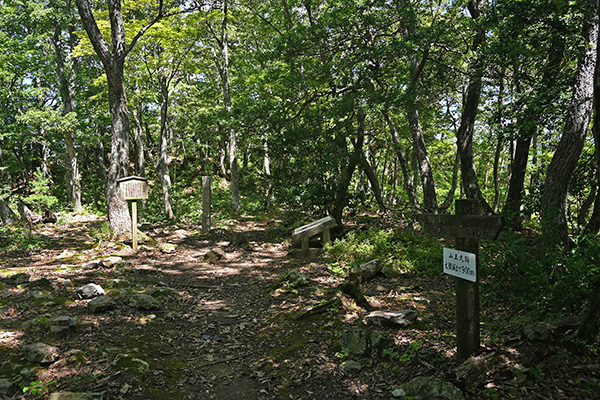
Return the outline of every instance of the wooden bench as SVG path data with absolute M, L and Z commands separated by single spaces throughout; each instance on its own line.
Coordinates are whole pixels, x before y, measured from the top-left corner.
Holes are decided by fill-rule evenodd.
M 304 256 L 309 253 L 309 239 L 314 236 L 322 234 L 322 243 L 327 244 L 331 243 L 330 229 L 336 227 L 337 225 L 336 221 L 331 216 L 327 216 L 311 223 L 298 228 L 293 231 L 292 239 L 293 243 L 301 242 L 301 251 Z

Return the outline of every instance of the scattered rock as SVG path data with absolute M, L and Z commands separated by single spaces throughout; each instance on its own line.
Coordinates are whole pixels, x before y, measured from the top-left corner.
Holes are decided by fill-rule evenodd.
M 40 342 L 32 344 L 19 346 L 24 358 L 28 361 L 33 363 L 46 364 L 50 364 L 54 362 L 58 359 L 58 348 Z
M 283 280 L 289 284 L 287 285 L 291 288 L 295 288 L 308 285 L 309 284 L 309 280 L 308 279 L 305 275 L 300 272 L 296 270 L 292 270 L 284 276 Z
M 176 245 L 171 243 L 160 243 L 159 247 L 159 251 L 160 251 L 163 253 L 171 253 L 175 252 L 176 248 Z
M 78 326 L 77 321 L 73 318 L 69 316 L 59 316 L 50 321 L 50 328 L 52 333 L 59 336 L 65 335 L 76 330 L 77 326 Z
M 392 396 L 398 400 L 409 399 L 425 399 L 448 400 L 463 400 L 465 399 L 464 395 L 460 389 L 450 383 L 434 377 L 419 377 L 397 388 L 392 392 Z
M 101 260 L 93 260 L 82 264 L 82 268 L 85 269 L 97 269 L 101 267 L 102 267 L 103 263 Z
M 248 244 L 248 240 L 244 234 L 239 232 L 233 232 L 232 237 L 228 245 L 228 247 L 240 247 L 245 245 Z
M 394 340 L 384 335 L 383 333 L 376 331 L 369 333 L 363 330 L 347 330 L 342 332 L 338 341 L 338 344 L 343 351 L 347 351 L 349 355 L 361 356 L 370 354 L 374 349 L 381 350 L 394 346 Z
M 547 322 L 542 321 L 535 324 L 526 325 L 522 330 L 529 340 L 536 341 L 548 341 L 556 334 L 569 332 L 567 331 L 577 329 L 583 318 L 576 316 L 567 316 Z
M 340 369 L 344 372 L 348 374 L 354 375 L 359 373 L 362 369 L 362 365 L 358 362 L 353 360 L 349 360 L 342 362 L 340 365 Z
M 539 323 L 528 325 L 524 327 L 524 334 L 531 340 L 548 341 L 552 336 L 554 328 L 550 323 L 546 322 L 539 322 Z
M 472 356 L 454 369 L 456 380 L 467 389 L 480 387 L 487 381 L 489 376 L 500 373 L 507 370 L 510 363 L 509 358 L 502 354 L 495 352 Z
M 5 378 L 0 378 L 0 398 L 9 398 L 15 394 L 16 392 L 16 386 L 9 380 Z
M 91 312 L 96 313 L 108 311 L 116 308 L 116 301 L 110 296 L 104 295 L 96 298 L 88 303 L 87 307 Z
M 216 249 L 209 250 L 205 255 L 203 260 L 210 263 L 226 258 L 226 254 L 224 250 L 220 248 L 216 248 Z
M 123 261 L 122 257 L 115 256 L 111 256 L 101 261 L 101 265 L 106 268 L 112 268 L 117 266 L 123 263 Z
M 134 294 L 129 297 L 129 306 L 135 308 L 143 310 L 157 310 L 161 308 L 161 303 L 156 299 L 150 295 L 146 294 Z
M 139 373 L 146 373 L 149 369 L 149 364 L 142 360 L 131 356 L 127 354 L 118 354 L 112 362 L 112 366 L 120 370 L 126 370 Z
M 361 276 L 363 280 L 372 279 L 380 273 L 382 269 L 382 265 L 380 259 L 375 259 L 365 263 L 361 264 L 353 269 L 350 273 Z
M 31 275 L 26 273 L 18 273 L 6 279 L 7 283 L 14 285 L 21 285 L 29 282 L 31 277 Z
M 394 326 L 405 327 L 409 326 L 413 324 L 417 321 L 418 315 L 417 311 L 413 310 L 385 311 L 378 310 L 370 313 L 366 317 L 368 322 L 378 326 Z
M 57 217 L 53 212 L 46 208 L 44 214 L 42 218 L 42 222 L 46 224 L 47 223 L 56 223 L 57 221 Z
M 50 394 L 49 400 L 103 400 L 104 398 L 103 393 L 89 393 L 67 392 L 59 392 Z
M 93 283 L 89 283 L 77 289 L 77 291 L 83 299 L 89 299 L 104 295 L 105 294 L 105 290 L 99 285 Z
M 398 277 L 404 274 L 405 271 L 398 262 L 391 262 L 393 263 L 388 263 L 382 267 L 381 272 L 384 275 L 389 278 Z

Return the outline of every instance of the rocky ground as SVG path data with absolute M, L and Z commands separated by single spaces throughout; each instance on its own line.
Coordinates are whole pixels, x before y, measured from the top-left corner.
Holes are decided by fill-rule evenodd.
M 574 339 L 571 321 L 548 323 L 526 328 L 509 325 L 501 333 L 483 330 L 482 350 L 464 365 L 458 366 L 455 358 L 454 315 L 454 281 L 451 277 L 408 274 L 392 277 L 379 275 L 360 284 L 363 294 L 374 310 L 416 310 L 419 320 L 405 327 L 372 324 L 367 318 L 368 312 L 338 290 L 344 278 L 332 276 L 322 259 L 288 258 L 289 232 L 277 221 L 262 222 L 249 218 L 231 223 L 204 236 L 196 226 L 143 226 L 143 231 L 151 238 L 135 253 L 126 245 L 101 240 L 98 232 L 102 221 L 94 216 L 79 217 L 67 223 L 34 227 L 33 233 L 47 241 L 44 251 L 20 251 L 0 256 L 0 398 L 105 399 L 368 399 L 416 398 L 438 390 L 428 398 L 459 399 L 600 399 L 600 359 L 596 348 L 583 346 Z M 497 310 L 485 309 L 483 319 L 492 320 Z M 77 398 L 65 392 L 86 393 Z

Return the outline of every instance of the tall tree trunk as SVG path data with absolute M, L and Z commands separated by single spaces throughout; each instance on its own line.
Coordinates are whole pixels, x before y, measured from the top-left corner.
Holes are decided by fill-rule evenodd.
M 542 195 L 541 213 L 542 231 L 546 241 L 550 246 L 568 243 L 567 206 L 568 193 L 571 179 L 584 145 L 593 106 L 594 84 L 594 75 L 597 57 L 597 45 L 599 26 L 599 0 L 587 0 L 584 18 L 583 43 L 578 59 L 578 69 L 575 79 L 572 102 L 565 119 L 563 134 L 548 168 Z
M 170 194 L 171 178 L 169 173 L 168 158 L 168 141 L 169 137 L 168 120 L 168 111 L 169 93 L 167 77 L 160 75 L 159 80 L 160 92 L 161 96 L 160 133 L 159 143 L 157 151 L 157 174 L 161 183 L 166 218 L 172 221 L 175 217 L 170 202 Z
M 416 211 L 418 208 L 418 204 L 416 194 L 411 175 L 409 165 L 401 144 L 399 138 L 395 125 L 390 116 L 387 110 L 382 112 L 389 129 L 395 153 L 400 164 L 403 180 L 403 186 L 409 200 L 409 205 L 412 211 Z
M 108 214 L 110 225 L 115 235 L 119 236 L 131 230 L 131 219 L 127 203 L 121 198 L 117 180 L 128 175 L 129 159 L 129 125 L 123 73 L 123 65 L 121 61 L 117 61 L 118 66 L 111 69 L 106 68 L 109 97 L 109 105 L 112 125 L 111 146 L 107 186 L 107 192 Z
M 366 115 L 361 109 L 357 113 L 357 134 L 356 141 L 353 143 L 354 151 L 348 158 L 346 165 L 342 166 L 341 171 L 340 183 L 338 185 L 335 198 L 331 214 L 336 221 L 338 225 L 335 229 L 337 231 L 343 231 L 343 211 L 348 202 L 348 189 L 351 183 L 352 177 L 357 165 L 360 161 L 364 142 L 365 130 L 364 123 Z
M 144 177 L 146 176 L 146 145 L 144 139 L 144 130 L 142 118 L 143 118 L 143 112 L 141 104 L 138 104 L 134 111 L 132 109 L 132 115 L 134 119 L 134 129 L 135 157 L 135 173 L 137 176 Z
M 453 170 L 452 182 L 451 187 L 447 194 L 446 198 L 439 208 L 440 211 L 444 211 L 448 209 L 454 202 L 454 195 L 458 186 L 458 177 L 460 169 L 460 157 L 457 151 L 456 155 Z
M 592 131 L 595 145 L 595 158 L 597 182 L 600 185 L 600 45 L 598 48 L 598 56 L 596 62 L 595 82 L 594 91 L 595 112 Z M 584 230 L 584 234 L 594 236 L 600 232 L 600 191 L 597 190 L 592 214 Z M 598 288 L 600 291 L 600 284 Z
M 227 113 L 230 114 L 232 106 L 231 102 L 230 81 L 229 55 L 228 26 L 228 3 L 224 0 L 223 7 L 222 36 L 220 42 L 222 57 L 222 63 L 220 69 L 220 73 L 222 82 L 224 103 Z M 241 206 L 240 201 L 239 185 L 238 162 L 238 145 L 237 130 L 232 126 L 231 121 L 228 121 L 229 143 L 229 156 L 230 178 L 232 201 L 232 207 L 234 212 L 239 210 Z
M 75 111 L 74 102 L 74 89 L 73 80 L 77 67 L 77 63 L 74 59 L 69 65 L 69 69 L 65 64 L 65 56 L 62 49 L 63 47 L 62 38 L 63 30 L 61 25 L 57 20 L 52 42 L 54 46 L 56 56 L 57 72 L 59 83 L 59 91 L 63 105 L 63 112 L 65 115 Z M 69 193 L 71 206 L 75 212 L 81 211 L 82 207 L 81 198 L 81 179 L 78 162 L 78 155 L 74 145 L 74 133 L 66 128 L 63 133 L 65 141 L 65 156 L 67 168 L 67 192 Z M 68 33 L 69 37 L 69 49 L 72 50 L 76 44 L 74 31 L 70 30 Z M 70 9 L 67 11 L 70 16 Z
M 372 190 L 374 195 L 377 202 L 384 211 L 386 208 L 385 202 L 384 202 L 380 185 L 378 180 L 377 175 L 373 168 L 369 162 L 361 148 L 356 150 L 360 152 L 360 164 L 368 179 Z
M 511 164 L 511 171 L 508 191 L 505 205 L 502 212 L 507 226 L 516 231 L 521 231 L 523 227 L 523 217 L 521 213 L 522 200 L 525 189 L 525 179 L 530 148 L 533 147 L 532 166 L 537 165 L 537 135 L 540 115 L 535 111 L 536 107 L 532 105 L 523 111 L 523 116 L 518 120 L 519 130 L 514 154 Z M 554 21 L 555 35 L 548 50 L 547 62 L 544 68 L 541 84 L 542 88 L 548 87 L 555 79 L 560 70 L 560 65 L 562 61 L 564 52 L 564 41 L 559 36 L 564 33 L 564 25 L 559 21 Z M 532 174 L 529 187 L 537 187 L 536 176 Z M 515 71 L 517 91 L 521 92 L 518 71 Z M 551 100 L 543 93 L 538 96 L 544 104 Z
M 127 203 L 120 198 L 117 180 L 128 175 L 129 159 L 129 124 L 124 79 L 124 67 L 125 57 L 140 36 L 136 36 L 127 47 L 125 39 L 125 31 L 120 0 L 107 0 L 111 27 L 111 46 L 107 44 L 96 23 L 88 0 L 76 0 L 78 9 L 82 22 L 96 53 L 99 57 L 107 77 L 108 96 L 112 130 L 111 139 L 110 165 L 107 180 L 107 205 L 109 222 L 114 234 L 119 237 L 131 229 L 131 220 Z
M 423 191 L 424 211 L 430 213 L 437 213 L 438 206 L 434 180 L 430 162 L 426 148 L 418 112 L 415 108 L 408 111 L 408 116 L 410 128 L 413 140 L 413 144 Z
M 485 199 L 480 189 L 474 161 L 473 146 L 473 137 L 475 122 L 479 105 L 483 71 L 483 58 L 480 56 L 471 68 L 472 72 L 467 89 L 467 94 L 463 108 L 460 126 L 457 132 L 457 144 L 461 162 L 461 175 L 463 188 L 467 197 L 478 201 L 482 214 L 488 214 L 492 213 L 492 209 Z M 485 39 L 485 31 L 484 27 L 478 27 L 474 38 L 472 47 L 474 51 L 480 50 L 480 48 Z M 479 19 L 483 2 L 482 0 L 468 2 L 468 7 L 472 17 L 475 20 Z

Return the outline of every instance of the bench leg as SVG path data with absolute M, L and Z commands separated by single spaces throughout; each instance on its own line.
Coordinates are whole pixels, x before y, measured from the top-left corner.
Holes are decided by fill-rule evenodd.
M 325 229 L 327 230 L 323 231 L 322 237 L 323 241 L 323 244 L 331 244 L 331 240 L 330 231 L 329 229 Z
M 309 239 L 310 238 L 306 237 L 302 239 L 301 245 L 301 249 L 303 254 L 307 254 L 308 253 L 309 245 Z

